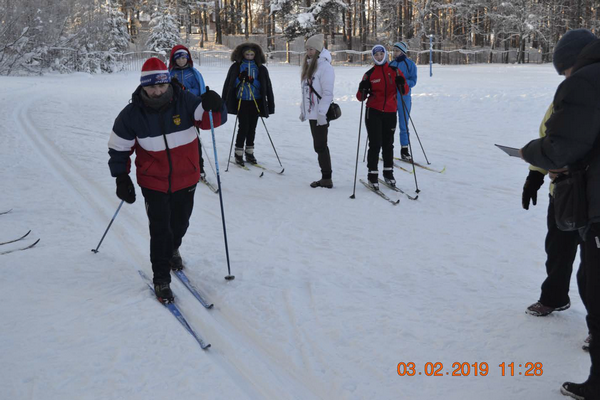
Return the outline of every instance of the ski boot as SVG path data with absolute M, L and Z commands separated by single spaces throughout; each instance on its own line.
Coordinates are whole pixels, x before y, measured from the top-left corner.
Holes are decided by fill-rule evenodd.
M 401 149 L 401 156 L 402 160 L 411 161 L 412 159 L 411 155 L 410 155 L 408 146 L 402 146 Z
M 173 254 L 169 262 L 170 264 L 171 270 L 175 271 L 179 271 L 183 269 L 184 267 L 182 260 L 182 257 L 181 257 L 178 249 L 177 249 L 173 251 Z
M 387 170 L 387 169 L 383 171 L 383 176 L 386 183 L 391 186 L 394 187 L 396 186 L 396 181 L 393 174 L 393 170 Z
M 255 164 L 257 164 L 257 160 L 254 155 L 254 147 L 252 146 L 247 146 L 245 150 L 245 157 L 247 162 L 254 165 Z
M 237 164 L 243 167 L 244 166 L 245 166 L 243 158 L 243 149 L 241 148 L 237 148 L 236 146 L 235 151 L 235 156 L 234 154 L 236 164 Z
M 155 294 L 158 300 L 162 303 L 166 304 L 170 303 L 174 301 L 174 297 L 172 292 L 170 288 L 170 284 L 168 283 L 155 283 L 154 286 Z
M 374 190 L 379 191 L 378 172 L 376 171 L 372 171 L 368 173 L 368 182 L 370 187 Z

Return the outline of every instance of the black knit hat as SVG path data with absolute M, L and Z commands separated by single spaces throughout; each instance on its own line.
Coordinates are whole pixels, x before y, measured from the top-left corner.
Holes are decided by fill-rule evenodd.
M 590 31 L 586 29 L 575 29 L 565 33 L 558 42 L 555 47 L 553 57 L 553 64 L 559 75 L 563 75 L 566 70 L 574 66 L 578 56 L 586 45 L 598 38 Z

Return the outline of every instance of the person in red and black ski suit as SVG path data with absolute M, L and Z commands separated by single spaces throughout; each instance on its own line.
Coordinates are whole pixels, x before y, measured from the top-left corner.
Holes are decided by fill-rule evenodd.
M 143 64 L 140 84 L 133 94 L 131 101 L 120 113 L 115 121 L 108 145 L 110 158 L 108 162 L 112 176 L 116 178 L 116 194 L 119 199 L 131 204 L 136 200 L 135 188 L 129 174 L 131 166 L 131 153 L 136 152 L 135 164 L 137 180 L 145 200 L 145 208 L 149 220 L 150 238 L 150 258 L 154 275 L 153 280 L 156 296 L 160 301 L 167 302 L 174 300 L 170 285 L 172 268 L 182 267 L 178 249 L 187 230 L 193 207 L 195 188 L 200 178 L 199 149 L 196 127 L 206 130 L 211 129 L 208 111 L 212 111 L 215 128 L 225 122 L 227 115 L 220 96 L 212 90 L 208 90 L 200 97 L 182 89 L 180 85 L 172 83 L 166 66 L 159 58 L 150 58 Z
M 372 55 L 375 65 L 363 77 L 356 96 L 359 101 L 367 100 L 367 109 L 365 117 L 365 124 L 367 129 L 369 141 L 368 160 L 367 164 L 368 170 L 368 181 L 372 188 L 378 190 L 378 168 L 379 154 L 381 149 L 384 164 L 383 175 L 386 182 L 395 187 L 395 181 L 393 173 L 393 162 L 394 136 L 397 120 L 397 90 L 403 94 L 408 93 L 409 88 L 402 72 L 387 63 L 387 51 L 383 45 L 375 45 L 372 50 Z

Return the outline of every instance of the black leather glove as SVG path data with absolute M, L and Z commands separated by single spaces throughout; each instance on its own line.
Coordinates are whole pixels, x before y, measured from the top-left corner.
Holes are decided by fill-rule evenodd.
M 220 96 L 215 92 L 206 87 L 206 92 L 201 95 L 202 102 L 202 106 L 205 111 L 219 112 L 222 107 L 222 100 Z
M 359 85 L 359 91 L 366 94 L 367 93 L 371 90 L 371 83 L 369 79 L 364 79 L 366 80 L 362 80 Z
M 544 174 L 538 171 L 530 170 L 529 174 L 527 178 L 523 187 L 522 200 L 522 205 L 525 210 L 529 209 L 530 200 L 535 206 L 537 203 L 537 192 L 543 184 L 544 180 Z
M 134 203 L 136 199 L 135 188 L 128 174 L 117 176 L 116 181 L 116 194 L 118 198 L 130 204 Z
M 405 90 L 406 79 L 401 75 L 397 75 L 395 79 L 395 82 L 398 89 L 401 93 L 402 95 L 406 95 Z

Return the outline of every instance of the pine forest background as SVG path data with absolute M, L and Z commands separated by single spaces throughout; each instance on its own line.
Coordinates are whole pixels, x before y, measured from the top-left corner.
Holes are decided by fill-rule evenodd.
M 192 49 L 198 64 L 221 63 L 228 66 L 229 50 L 247 40 L 258 42 L 269 55 L 269 62 L 300 63 L 305 38 L 316 33 L 324 33 L 327 47 L 334 55 L 334 63 L 370 63 L 369 48 L 378 43 L 389 45 L 401 40 L 408 42 L 411 58 L 419 63 L 429 63 L 431 39 L 433 63 L 451 64 L 472 63 L 503 63 L 550 62 L 554 45 L 567 30 L 584 27 L 598 34 L 600 30 L 599 12 L 600 0 L 266 0 L 222 0 L 206 2 L 194 0 L 0 0 L 0 75 L 41 73 L 46 71 L 99 73 L 141 68 L 142 61 L 152 54 L 164 58 L 173 45 L 183 43 Z

